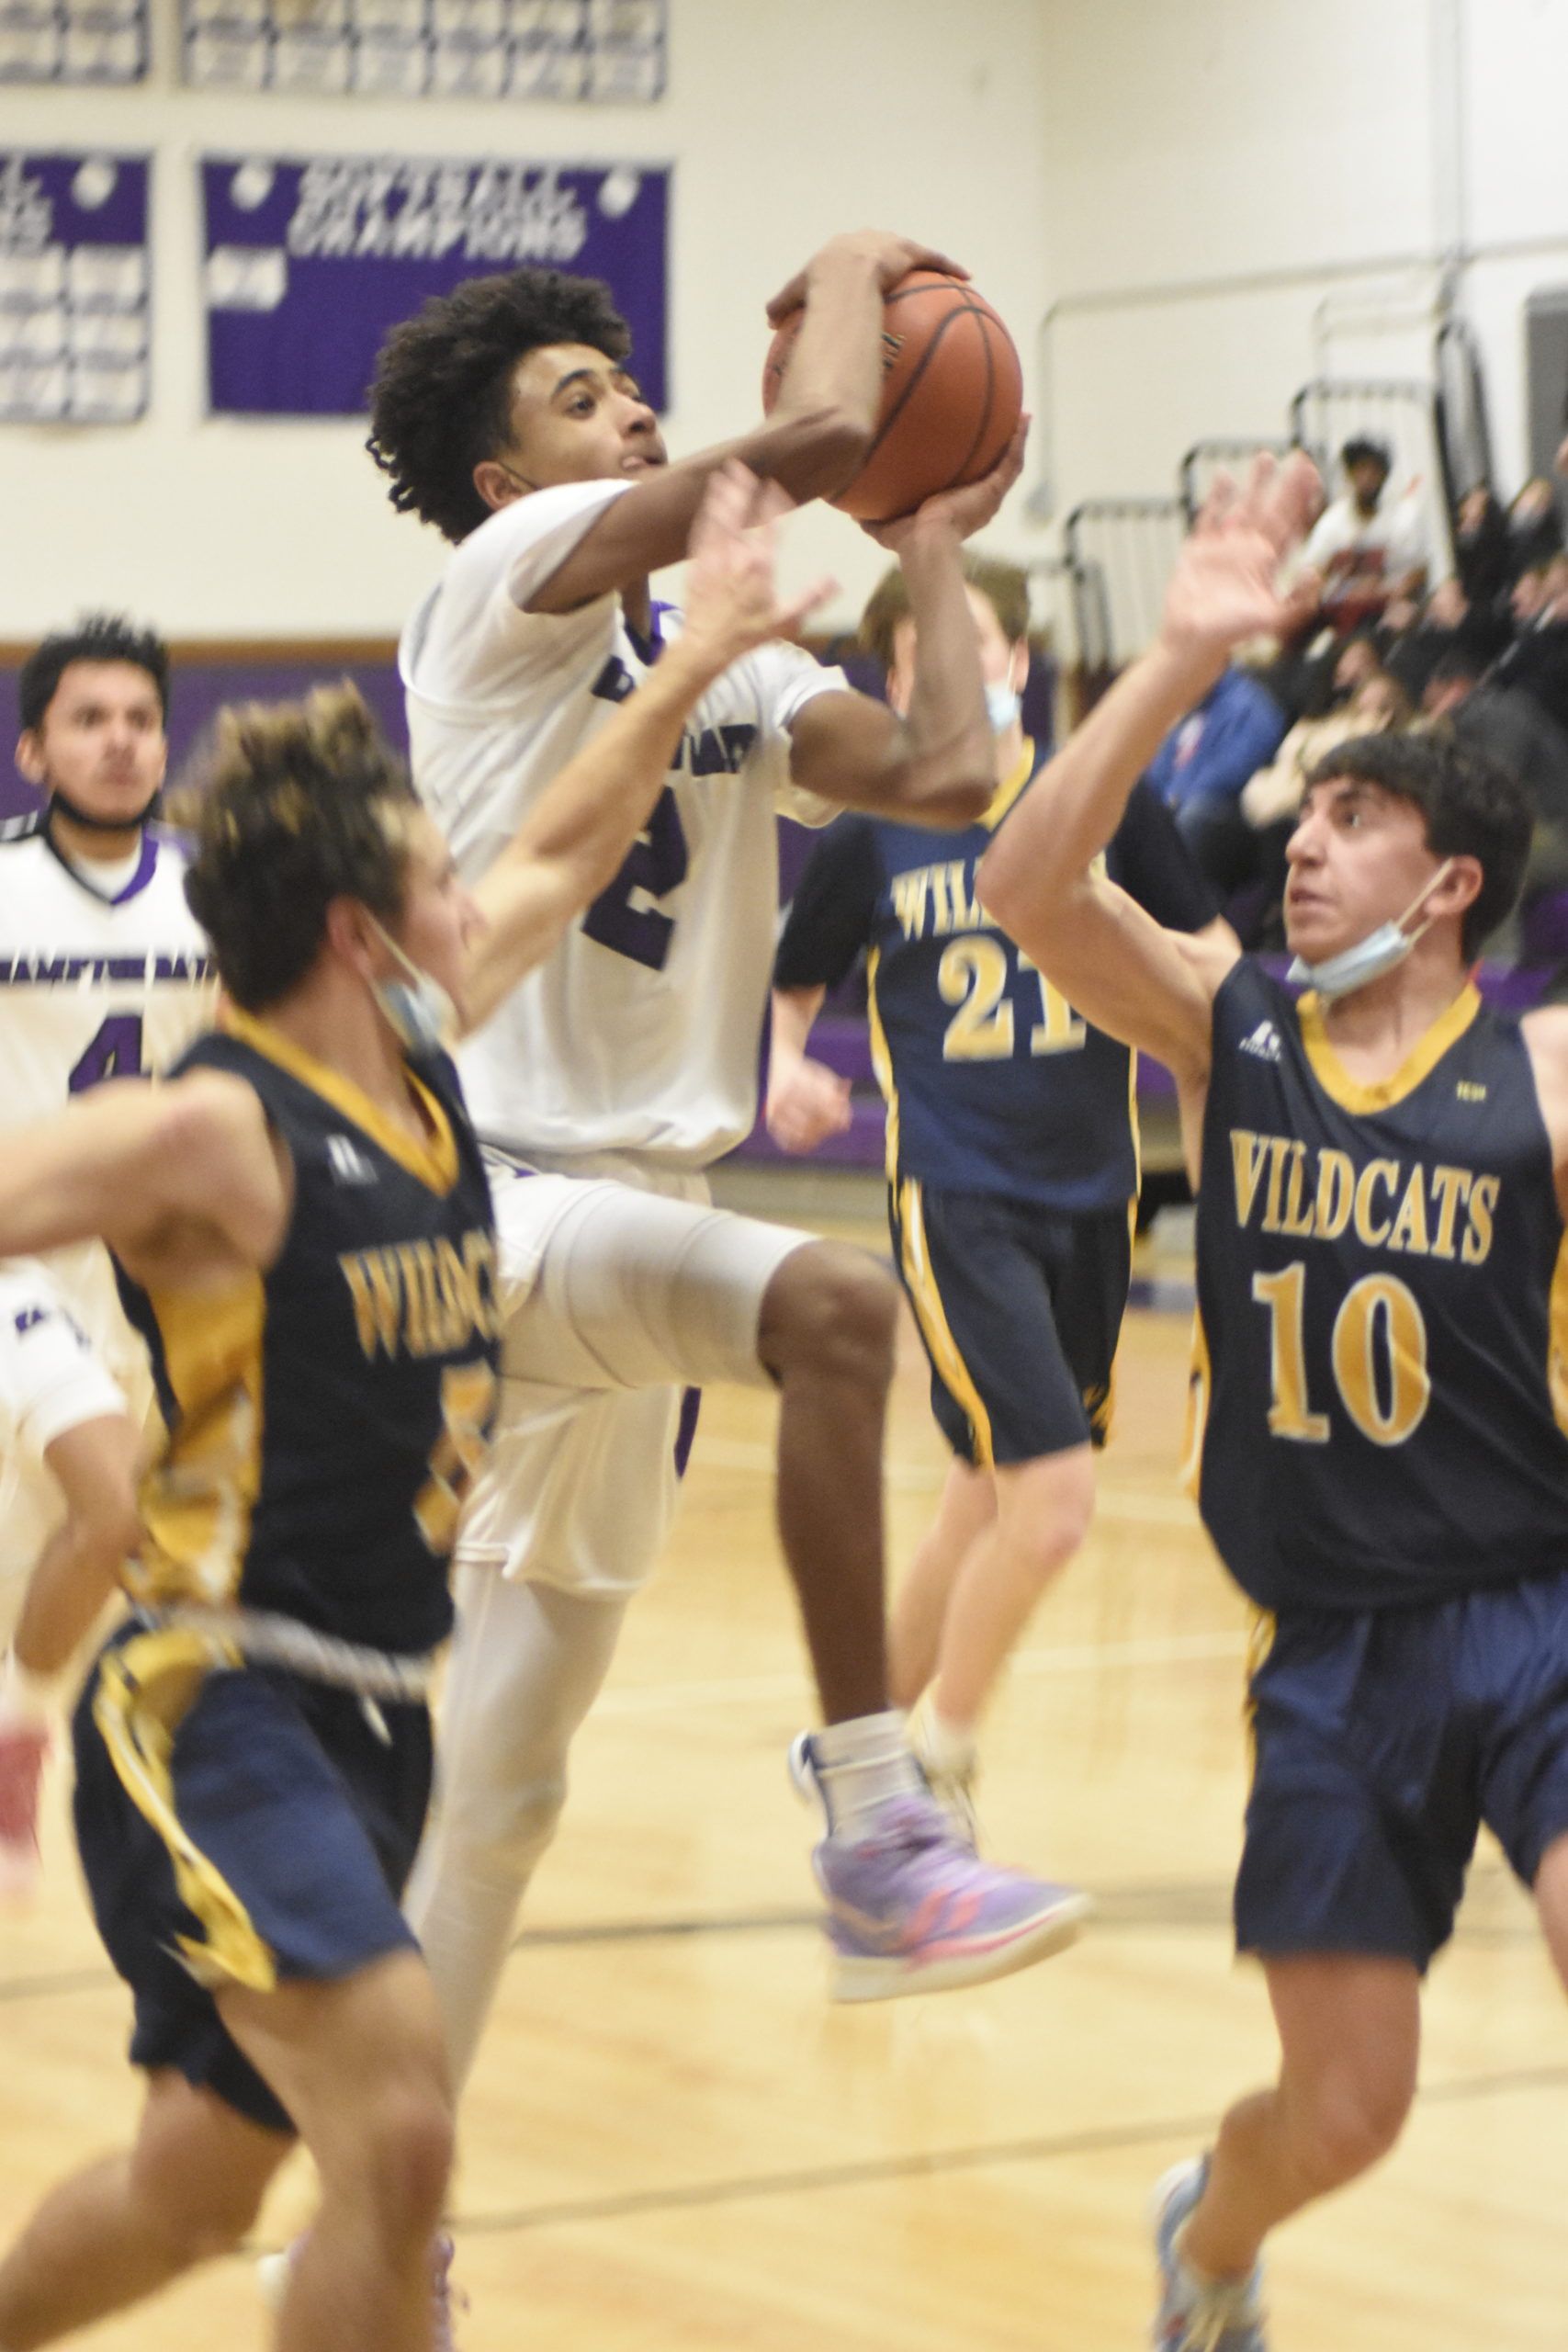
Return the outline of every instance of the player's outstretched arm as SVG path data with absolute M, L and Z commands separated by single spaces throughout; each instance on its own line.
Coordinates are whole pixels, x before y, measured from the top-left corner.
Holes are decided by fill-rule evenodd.
M 44 1459 L 63 1498 L 67 1515 L 47 1542 L 32 1571 L 12 1640 L 12 1655 L 25 1676 L 44 1682 L 63 1672 L 118 1584 L 123 1563 L 140 1540 L 135 1494 L 141 1438 L 128 1413 L 98 1415 L 62 1432 L 45 1449 Z
M 792 776 L 796 783 L 827 800 L 939 828 L 971 824 L 983 814 L 996 790 L 995 745 L 987 710 L 976 635 L 963 572 L 962 542 L 990 522 L 1021 469 L 1028 423 L 1023 419 L 997 468 L 981 481 L 930 498 L 908 519 L 871 527 L 870 535 L 897 553 L 905 575 L 915 628 L 915 673 L 909 708 L 902 718 L 871 696 L 847 693 L 817 696 L 804 707 L 792 727 Z
M 6 1138 L 0 1149 L 0 1256 L 29 1255 L 90 1238 L 104 1238 L 136 1278 L 174 1282 L 269 1264 L 281 1242 L 290 1207 L 290 1188 L 254 1090 L 221 1071 L 197 1070 L 167 1082 L 110 1081 L 80 1099 L 62 1115 Z
M 731 462 L 713 476 L 693 529 L 684 626 L 642 684 L 558 775 L 473 894 L 486 924 L 470 953 L 460 1010 L 465 1031 L 481 1025 L 525 973 L 549 955 L 573 919 L 610 883 L 651 813 L 681 741 L 684 725 L 704 692 L 736 661 L 762 642 L 792 633 L 834 587 L 822 580 L 789 600 L 780 600 L 774 571 L 776 521 L 791 503 L 774 485 L 760 483 L 745 468 Z
M 1119 680 L 1031 786 L 981 860 L 977 893 L 998 921 L 1089 1021 L 1166 1060 L 1180 1078 L 1201 1079 L 1207 1069 L 1211 1000 L 1235 956 L 1228 944 L 1211 951 L 1166 931 L 1092 868 L 1121 820 L 1132 788 L 1170 728 L 1211 688 L 1235 644 L 1260 633 L 1286 634 L 1316 602 L 1316 582 L 1307 575 L 1286 593 L 1277 585 L 1280 564 L 1310 519 L 1320 493 L 1315 471 L 1304 456 L 1281 465 L 1260 458 L 1242 488 L 1220 481 L 1178 559 L 1157 640 Z
M 547 582 L 532 590 L 526 604 L 531 612 L 565 613 L 610 590 L 621 588 L 686 555 L 689 535 L 709 477 L 730 459 L 780 486 L 795 504 L 834 494 L 854 478 L 870 447 L 879 406 L 883 376 L 882 324 L 884 295 L 913 268 L 931 268 L 965 277 L 961 266 L 926 245 L 890 232 L 863 231 L 831 238 L 767 306 L 773 325 L 804 304 L 804 316 L 772 414 L 745 435 L 643 475 L 627 493 L 614 500 Z

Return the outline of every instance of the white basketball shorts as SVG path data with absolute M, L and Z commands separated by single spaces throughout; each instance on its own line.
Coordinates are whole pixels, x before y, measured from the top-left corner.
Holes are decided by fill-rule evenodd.
M 703 1176 L 653 1169 L 629 1158 L 596 1156 L 581 1173 L 530 1172 L 491 1152 L 503 1320 L 501 1404 L 491 1467 L 474 1493 L 458 1538 L 457 1560 L 588 1596 L 622 1599 L 648 1577 L 663 1544 L 678 1495 L 675 1442 L 683 1390 L 718 1383 L 769 1385 L 756 1350 L 762 1297 L 780 1264 L 814 1237 L 713 1208 Z
M 90 1420 L 126 1413 L 125 1397 L 88 1344 L 48 1272 L 32 1261 L 11 1261 L 0 1266 L 0 1635 L 9 1635 L 27 1578 L 45 1541 L 63 1515 L 60 1494 L 44 1459 L 46 1450 L 57 1438 Z

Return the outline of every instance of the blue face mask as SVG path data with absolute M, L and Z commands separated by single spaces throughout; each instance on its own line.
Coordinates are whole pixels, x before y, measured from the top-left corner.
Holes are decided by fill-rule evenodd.
M 414 962 L 372 915 L 372 927 L 407 977 L 371 984 L 378 1005 L 406 1052 L 419 1059 L 445 1050 L 458 1023 L 456 1005 L 446 989 Z
M 1007 731 L 1021 716 L 1021 702 L 1018 694 L 1007 682 L 990 682 L 986 684 L 985 691 L 988 718 L 993 733 L 998 736 Z
M 1428 895 L 1444 879 L 1454 861 L 1446 859 L 1399 920 L 1385 922 L 1361 941 L 1314 966 L 1299 956 L 1294 957 L 1285 976 L 1291 984 L 1310 986 L 1325 1002 L 1344 997 L 1382 976 L 1403 961 L 1430 924 L 1420 922 L 1406 929 Z

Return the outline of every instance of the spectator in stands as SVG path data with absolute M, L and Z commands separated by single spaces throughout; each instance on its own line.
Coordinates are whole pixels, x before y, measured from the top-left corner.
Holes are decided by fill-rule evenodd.
M 1508 617 L 1493 604 L 1476 601 L 1468 595 L 1459 576 L 1440 582 L 1406 628 L 1394 632 L 1385 623 L 1377 637 L 1384 668 L 1397 680 L 1413 707 L 1419 707 L 1428 682 L 1438 666 L 1451 654 L 1461 654 L 1478 675 L 1506 649 L 1513 638 Z
M 1563 551 L 1563 536 L 1552 482 L 1542 475 L 1527 480 L 1509 505 L 1507 519 L 1508 543 L 1508 576 L 1511 583 L 1526 572 L 1540 569 Z
M 1458 582 L 1469 605 L 1489 608 L 1506 594 L 1510 581 L 1508 521 L 1491 487 L 1481 483 L 1465 493 L 1460 503 L 1454 529 L 1454 550 Z
M 1385 443 L 1359 435 L 1347 441 L 1340 454 L 1348 486 L 1347 493 L 1325 510 L 1305 543 L 1303 564 L 1318 571 L 1324 582 L 1322 613 L 1337 630 L 1347 631 L 1380 615 L 1391 597 L 1421 594 L 1427 561 L 1424 533 L 1413 496 L 1408 494 L 1385 506 L 1382 502 L 1393 462 Z
M 1529 693 L 1555 724 L 1568 733 L 1568 558 L 1560 553 L 1545 565 L 1524 574 L 1515 588 L 1514 609 L 1519 627 L 1514 641 L 1495 664 L 1495 683 Z
M 1424 724 L 1444 729 L 1472 744 L 1513 774 L 1528 793 L 1535 820 L 1520 901 L 1520 913 L 1528 934 L 1530 907 L 1548 896 L 1568 892 L 1568 734 L 1549 717 L 1532 695 L 1520 687 L 1499 681 L 1496 671 L 1483 677 L 1473 658 L 1457 650 L 1438 665 L 1428 684 L 1422 706 Z M 1496 960 L 1500 951 L 1496 941 L 1488 951 Z
M 1289 716 L 1252 671 L 1234 663 L 1225 670 L 1203 701 L 1168 734 L 1146 772 L 1146 784 L 1166 802 L 1205 875 L 1223 897 L 1247 878 L 1247 829 L 1238 813 L 1239 795 L 1250 776 L 1276 752 L 1286 732 Z

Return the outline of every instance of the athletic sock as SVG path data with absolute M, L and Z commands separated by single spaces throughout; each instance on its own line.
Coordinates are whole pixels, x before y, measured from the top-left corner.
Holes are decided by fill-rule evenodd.
M 933 1705 L 928 1707 L 920 1721 L 914 1743 L 917 1754 L 937 1780 L 962 1783 L 969 1778 L 975 1766 L 976 1747 L 973 1728 L 954 1724 L 941 1714 Z
M 854 1841 L 868 1835 L 879 1812 L 892 1801 L 923 1792 L 923 1782 L 907 1737 L 906 1719 L 901 1711 L 892 1710 L 832 1724 L 812 1735 L 811 1754 L 818 1787 L 827 1811 L 829 1835 Z

